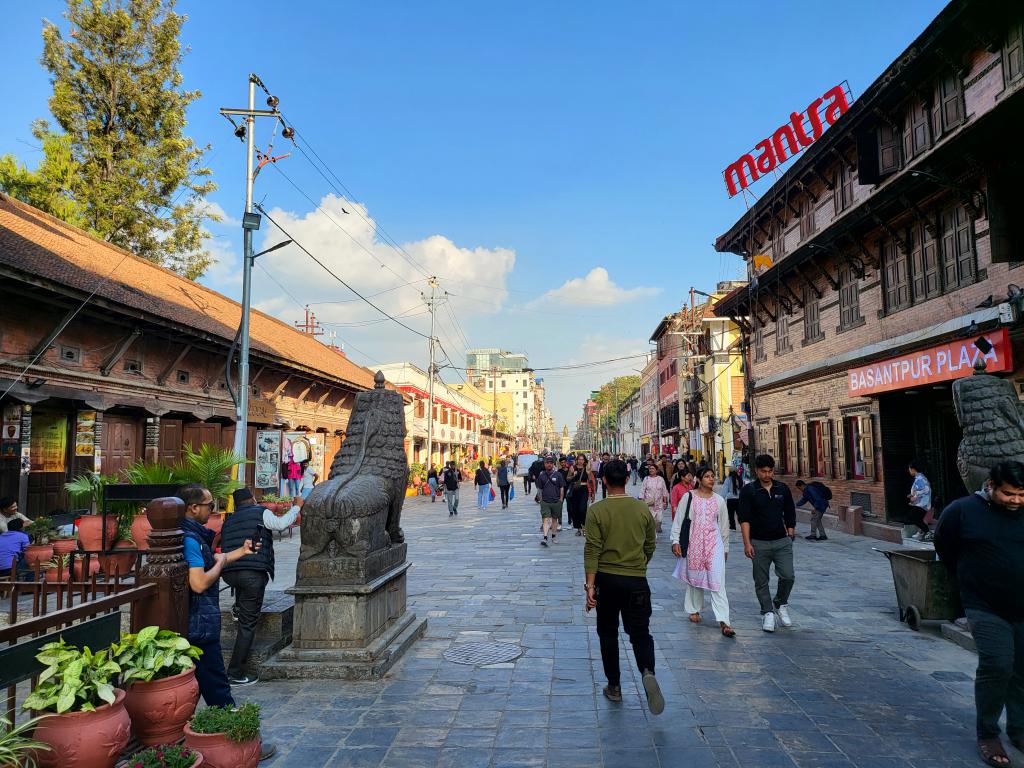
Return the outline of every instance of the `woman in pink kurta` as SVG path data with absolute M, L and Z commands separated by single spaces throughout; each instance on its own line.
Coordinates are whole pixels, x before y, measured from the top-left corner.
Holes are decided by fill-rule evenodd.
M 641 490 L 640 499 L 647 504 L 654 518 L 658 532 L 662 531 L 662 515 L 669 501 L 669 494 L 663 478 L 658 472 L 656 465 L 649 465 L 648 470 L 648 477 L 644 478 Z
M 727 506 L 724 499 L 714 492 L 715 474 L 710 467 L 700 467 L 697 471 L 697 488 L 683 495 L 679 501 L 673 523 L 671 538 L 673 553 L 682 558 L 676 569 L 676 576 L 687 585 L 684 600 L 684 607 L 692 623 L 700 623 L 704 601 L 704 592 L 710 593 L 712 609 L 725 637 L 735 637 L 735 632 L 730 625 L 729 606 L 725 588 L 725 565 L 728 554 L 729 532 Z M 683 556 L 680 541 L 685 519 L 691 520 L 686 556 Z

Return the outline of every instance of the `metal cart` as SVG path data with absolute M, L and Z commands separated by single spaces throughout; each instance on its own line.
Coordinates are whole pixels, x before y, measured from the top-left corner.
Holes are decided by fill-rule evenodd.
M 918 631 L 923 620 L 954 620 L 962 615 L 959 592 L 945 565 L 938 560 L 932 549 L 907 549 L 885 550 L 875 549 L 887 557 L 891 566 L 896 594 L 900 620 L 905 621 L 911 629 Z

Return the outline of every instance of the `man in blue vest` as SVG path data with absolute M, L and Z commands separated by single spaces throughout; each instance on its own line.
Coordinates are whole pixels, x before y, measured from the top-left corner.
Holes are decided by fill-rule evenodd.
M 227 671 L 231 686 L 243 686 L 258 682 L 258 676 L 247 672 L 246 667 L 260 616 L 267 582 L 273 579 L 275 562 L 272 531 L 283 531 L 296 521 L 302 505 L 302 497 L 295 497 L 290 511 L 280 516 L 257 504 L 249 488 L 240 488 L 233 493 L 234 511 L 225 521 L 222 530 L 221 551 L 229 551 L 239 548 L 249 539 L 258 544 L 256 552 L 224 566 L 222 573 L 224 581 L 233 589 L 235 596 L 234 616 L 237 621 L 236 638 Z M 262 538 L 257 542 L 255 537 L 259 524 L 264 528 Z

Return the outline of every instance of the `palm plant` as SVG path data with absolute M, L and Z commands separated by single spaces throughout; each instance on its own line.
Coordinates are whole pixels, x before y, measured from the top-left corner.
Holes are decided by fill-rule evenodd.
M 173 467 L 160 463 L 147 463 L 140 459 L 122 471 L 126 481 L 134 485 L 174 484 L 180 481 Z
M 64 484 L 64 488 L 69 494 L 74 503 L 78 504 L 88 502 L 94 514 L 102 501 L 104 487 L 108 484 L 115 483 L 118 479 L 114 476 L 105 476 L 87 472 L 80 475 L 70 482 Z
M 231 471 L 237 465 L 252 463 L 243 456 L 235 454 L 232 450 L 209 444 L 202 444 L 196 452 L 189 443 L 183 447 L 183 455 L 181 460 L 173 469 L 174 478 L 183 483 L 196 483 L 208 489 L 215 500 L 224 501 L 234 491 L 244 486 L 244 482 L 231 478 Z

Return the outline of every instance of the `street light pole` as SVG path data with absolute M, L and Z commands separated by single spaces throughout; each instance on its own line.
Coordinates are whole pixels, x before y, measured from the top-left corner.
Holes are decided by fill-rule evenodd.
M 430 336 L 428 340 L 428 353 L 429 357 L 428 370 L 428 416 L 426 453 L 428 466 L 433 464 L 432 452 L 433 432 L 433 414 L 435 369 L 434 354 L 435 292 L 438 284 L 435 276 L 428 279 L 431 290 L 430 298 L 427 302 L 430 310 L 431 321 Z

